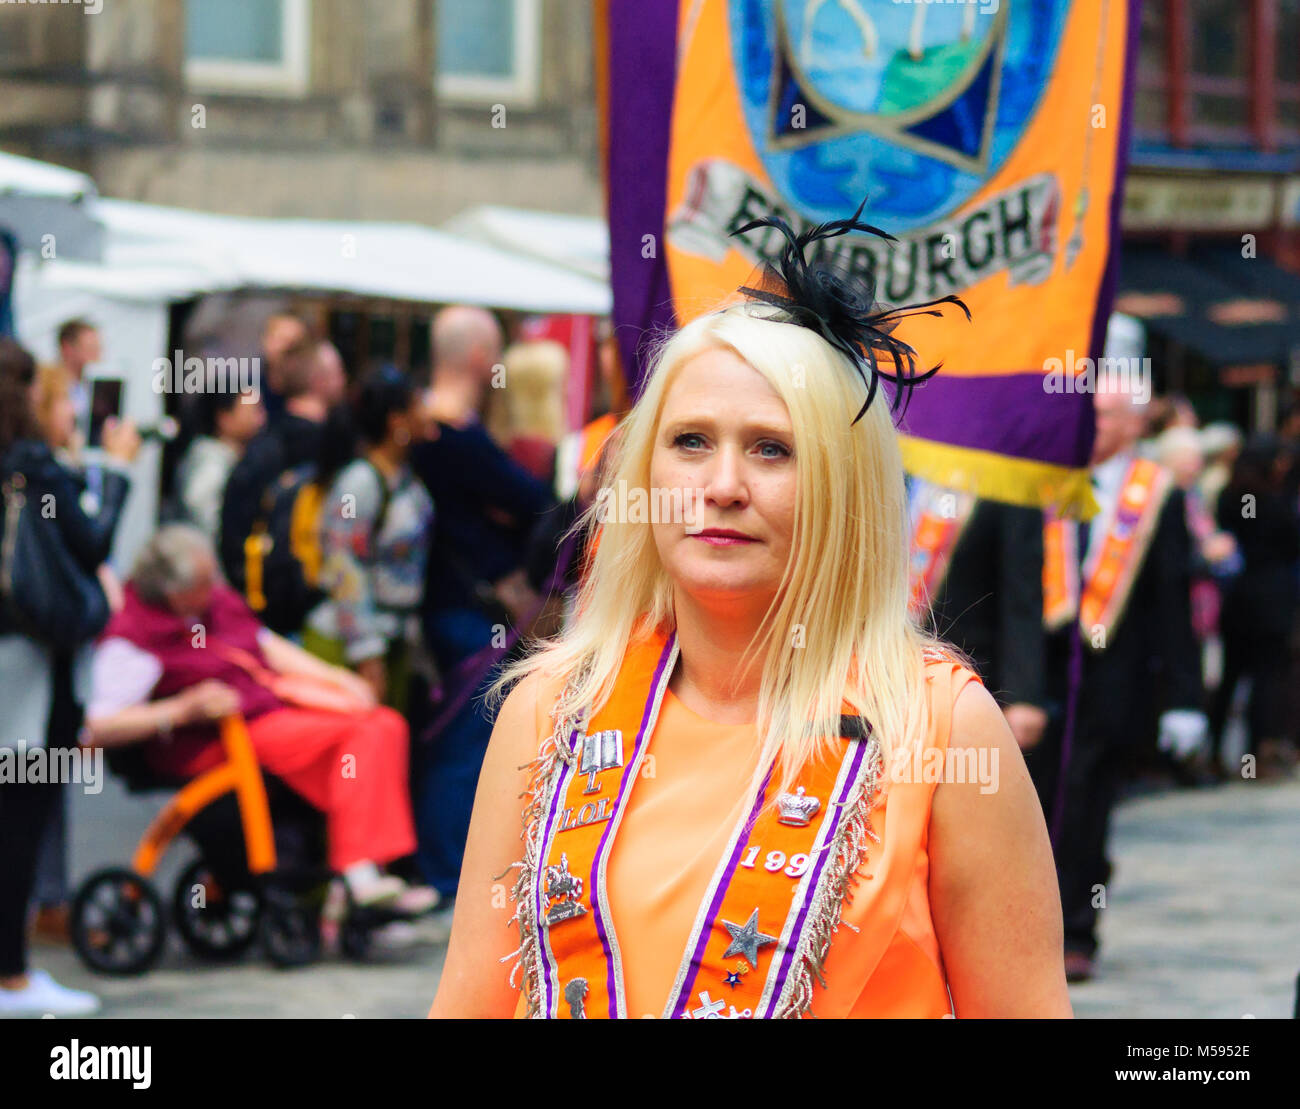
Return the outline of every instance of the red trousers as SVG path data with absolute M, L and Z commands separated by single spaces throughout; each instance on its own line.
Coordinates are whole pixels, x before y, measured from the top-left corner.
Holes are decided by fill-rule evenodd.
M 330 868 L 337 871 L 365 859 L 381 864 L 414 852 L 416 842 L 408 785 L 408 726 L 401 714 L 380 705 L 360 715 L 287 707 L 262 715 L 249 724 L 249 735 L 260 767 L 280 779 L 326 815 Z

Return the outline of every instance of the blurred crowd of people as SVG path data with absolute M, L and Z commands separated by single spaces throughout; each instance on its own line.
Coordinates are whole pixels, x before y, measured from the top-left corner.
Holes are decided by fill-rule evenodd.
M 485 692 L 526 639 L 556 631 L 582 560 L 570 527 L 595 496 L 598 460 L 626 402 L 609 337 L 599 343 L 600 416 L 581 431 L 566 434 L 567 348 L 550 340 L 507 341 L 496 316 L 458 305 L 434 317 L 431 367 L 418 375 L 391 364 L 349 368 L 336 346 L 295 315 L 272 315 L 262 332 L 256 389 L 177 397 L 182 434 L 166 467 L 160 525 L 121 580 L 108 563 L 141 437 L 129 421 L 108 417 L 94 453 L 84 451 L 92 420 L 85 369 L 103 356 L 94 325 L 73 319 L 59 331 L 60 364 L 40 367 L 18 343 L 0 340 L 0 453 L 7 491 L 20 474 L 29 504 L 53 497 L 56 535 L 108 600 L 108 622 L 76 649 L 57 648 L 0 606 L 0 670 L 7 709 L 0 745 L 133 747 L 160 787 L 187 781 L 222 759 L 218 722 L 241 713 L 260 765 L 325 814 L 331 866 L 356 900 L 420 914 L 455 897 L 477 779 L 494 720 Z M 1231 424 L 1200 425 L 1185 398 L 1141 399 L 1120 389 L 1099 393 L 1091 486 L 1101 512 L 1086 523 L 911 481 L 913 594 L 918 612 L 968 655 L 1000 701 L 1037 784 L 1058 860 L 1070 978 L 1092 975 L 1111 810 L 1127 784 L 1156 775 L 1185 787 L 1289 775 L 1296 764 L 1300 573 L 1300 404 L 1275 435 L 1246 438 Z M 56 938 L 67 929 L 65 797 L 57 783 L 0 785 L 0 1011 L 86 1012 L 97 1002 L 27 967 L 28 930 Z M 344 752 L 366 760 L 359 787 L 336 772 Z
M 1112 810 L 1124 792 L 1161 787 L 1210 787 L 1231 780 L 1265 781 L 1293 775 L 1297 762 L 1297 669 L 1300 665 L 1300 403 L 1284 418 L 1279 434 L 1246 437 L 1231 423 L 1201 425 L 1186 397 L 1142 397 L 1121 384 L 1096 393 L 1096 432 L 1090 475 L 1098 513 L 1082 523 L 913 480 L 913 596 L 919 612 L 928 612 L 938 632 L 968 653 L 1001 704 L 1038 788 L 1056 856 L 1064 914 L 1067 976 L 1075 982 L 1091 978 L 1099 945 L 1098 922 L 1112 868 L 1107 847 Z
M 11 709 L 0 743 L 72 749 L 81 744 L 135 752 L 153 785 L 174 788 L 222 761 L 219 722 L 234 713 L 244 717 L 259 765 L 325 815 L 329 867 L 347 882 L 350 900 L 416 916 L 454 899 L 477 779 L 493 723 L 484 694 L 502 665 L 530 637 L 556 629 L 579 559 L 562 538 L 594 493 L 590 472 L 615 416 L 566 436 L 567 348 L 549 339 L 507 342 L 500 323 L 488 310 L 455 306 L 432 320 L 432 365 L 417 375 L 391 364 L 348 368 L 336 346 L 295 315 L 274 314 L 262 330 L 258 376 L 247 389 L 175 397 L 182 434 L 164 471 L 160 525 L 121 580 L 108 563 L 141 437 L 130 421 L 108 417 L 95 452 L 84 450 L 92 422 L 85 368 L 101 358 L 99 332 L 88 321 L 72 320 L 60 331 L 61 365 L 40 366 L 12 340 L 0 343 L 0 449 L 6 481 L 18 474 L 30 504 L 49 492 L 59 506 L 54 532 L 102 587 L 111 613 L 99 633 L 74 650 L 55 649 L 39 632 L 0 615 L 0 668 Z M 66 940 L 68 900 L 63 792 L 57 784 L 0 784 L 0 830 L 7 846 L 0 867 L 0 1011 L 89 1012 L 98 1002 L 26 966 L 29 935 Z M 608 339 L 600 349 L 605 408 L 620 399 Z M 338 772 L 344 757 L 360 760 L 354 776 Z

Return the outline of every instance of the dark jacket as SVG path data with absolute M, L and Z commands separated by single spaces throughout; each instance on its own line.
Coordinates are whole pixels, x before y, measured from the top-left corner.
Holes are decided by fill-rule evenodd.
M 425 605 L 426 613 L 443 609 L 475 608 L 475 583 L 494 583 L 523 565 L 530 535 L 554 500 L 548 488 L 508 457 L 476 421 L 462 428 L 440 423 L 438 439 L 415 446 L 410 465 L 429 490 L 436 507 L 434 534 L 428 564 Z
M 1115 743 L 1141 742 L 1144 724 L 1155 711 L 1204 708 L 1199 647 L 1191 625 L 1190 578 L 1193 557 L 1182 491 L 1174 489 L 1162 507 L 1153 536 L 1118 623 L 1106 631 L 1106 648 L 1097 652 L 1084 642 L 1079 729 L 1099 733 Z M 1069 665 L 1071 628 L 1052 635 L 1049 673 L 1054 680 L 1057 699 L 1064 704 Z
M 92 575 L 109 557 L 115 531 L 130 488 L 128 475 L 107 467 L 102 470 L 103 482 L 96 511 L 88 512 L 83 500 L 87 482 L 80 472 L 61 463 L 43 440 L 27 439 L 14 443 L 0 465 L 0 472 L 6 482 L 14 471 L 22 472 L 26 480 L 26 502 L 40 511 L 46 502 L 52 505 L 61 538 L 86 573 Z M 5 607 L 0 604 L 0 635 L 16 634 Z M 0 498 L 0 535 L 3 535 L 4 503 Z
M 1290 634 L 1297 606 L 1298 594 L 1297 564 L 1300 560 L 1300 522 L 1294 500 L 1281 493 L 1259 492 L 1228 486 L 1220 497 L 1217 506 L 1218 525 L 1236 538 L 1244 563 L 1243 571 L 1225 587 L 1223 595 L 1223 622 L 1225 635 L 1236 634 L 1278 640 Z M 1242 497 L 1246 492 L 1255 495 L 1253 516 L 1245 516 Z

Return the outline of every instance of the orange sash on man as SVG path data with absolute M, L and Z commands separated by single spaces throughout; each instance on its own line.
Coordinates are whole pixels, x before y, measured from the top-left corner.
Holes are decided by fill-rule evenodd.
M 1062 627 L 1077 614 L 1084 639 L 1100 651 L 1106 642 L 1093 643 L 1094 629 L 1105 628 L 1107 639 L 1113 636 L 1158 524 L 1159 516 L 1173 483 L 1168 471 L 1150 459 L 1137 457 L 1129 464 L 1117 496 L 1092 523 L 1103 539 L 1091 545 L 1080 574 L 1076 572 L 1077 528 L 1074 521 L 1062 519 L 1049 511 L 1045 514 L 1043 587 L 1044 593 L 1044 624 L 1050 631 Z
M 1044 514 L 1043 602 L 1044 608 L 1043 626 L 1050 632 L 1064 627 L 1077 615 L 1079 599 L 1079 562 L 1077 554 L 1078 533 L 1073 521 L 1058 517 L 1052 509 L 1045 509 Z
M 909 605 L 913 612 L 925 611 L 942 585 L 953 552 L 974 511 L 976 499 L 968 494 L 955 492 L 915 478 L 909 512 L 913 521 L 911 549 Z
M 813 986 L 840 915 L 840 898 L 861 863 L 867 838 L 875 839 L 868 820 L 880 777 L 879 747 L 861 717 L 845 715 L 840 722 L 846 737 L 832 757 L 816 760 L 801 773 L 799 788 L 768 806 L 771 775 L 735 827 L 703 899 L 662 1016 L 690 1018 L 795 1016 L 807 1011 Z M 609 911 L 606 870 L 619 825 L 640 772 L 677 654 L 676 638 L 658 633 L 629 647 L 610 700 L 569 744 L 575 758 L 556 757 L 536 799 L 540 804 L 517 897 L 529 1015 L 566 1019 L 627 1017 L 620 948 Z
M 571 432 L 562 439 L 557 451 L 555 488 L 558 496 L 562 499 L 573 496 L 577 491 L 583 474 L 598 462 L 603 448 L 618 424 L 620 418 L 614 413 L 608 413 L 592 421 L 580 429 Z

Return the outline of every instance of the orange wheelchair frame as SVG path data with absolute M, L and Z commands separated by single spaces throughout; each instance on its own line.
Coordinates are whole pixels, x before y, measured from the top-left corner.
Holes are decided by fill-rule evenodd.
M 161 900 L 151 880 L 170 845 L 202 812 L 230 793 L 236 798 L 243 835 L 247 878 L 239 889 L 225 889 L 201 858 L 180 875 L 173 900 L 174 923 L 189 948 L 201 956 L 226 959 L 243 951 L 258 937 L 272 962 L 285 968 L 315 961 L 321 949 L 321 918 L 332 875 L 323 867 L 294 882 L 277 870 L 277 851 L 266 784 L 242 715 L 232 715 L 221 720 L 220 735 L 225 761 L 183 785 L 150 824 L 134 852 L 130 868 L 112 867 L 93 872 L 78 889 L 73 901 L 69 928 L 74 948 L 87 967 L 105 974 L 139 974 L 154 966 L 164 947 L 168 920 Z M 390 918 L 353 907 L 344 887 L 346 910 L 337 919 L 344 953 L 362 959 L 368 950 L 370 931 Z M 195 905 L 194 891 L 202 889 L 202 896 Z
M 226 756 L 225 762 L 201 774 L 180 789 L 153 821 L 138 846 L 132 860 L 132 871 L 145 878 L 152 876 L 161 857 L 175 838 L 196 814 L 226 793 L 234 792 L 238 800 L 249 872 L 258 875 L 272 872 L 276 866 L 276 851 L 265 784 L 252 747 L 245 721 L 241 715 L 231 715 L 221 721 L 221 740 Z

